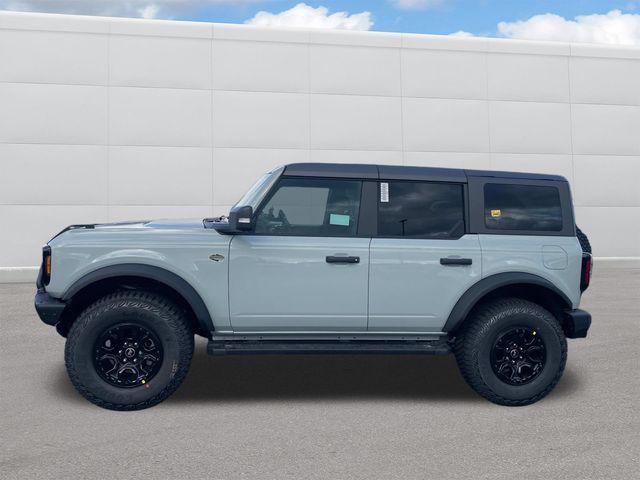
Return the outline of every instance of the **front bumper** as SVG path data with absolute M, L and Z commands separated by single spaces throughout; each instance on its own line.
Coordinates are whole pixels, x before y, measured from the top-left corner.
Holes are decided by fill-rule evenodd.
M 52 326 L 58 323 L 63 312 L 66 307 L 66 303 L 51 296 L 42 289 L 39 288 L 35 296 L 35 308 L 41 320 L 45 323 Z
M 567 338 L 586 338 L 591 322 L 591 314 L 583 310 L 577 309 L 565 311 L 565 334 Z

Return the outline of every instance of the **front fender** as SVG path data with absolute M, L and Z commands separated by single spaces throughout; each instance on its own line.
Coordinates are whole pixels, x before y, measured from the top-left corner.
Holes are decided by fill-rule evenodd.
M 154 280 L 171 288 L 181 295 L 191 307 L 201 328 L 206 332 L 210 332 L 214 330 L 213 320 L 205 303 L 193 286 L 180 276 L 163 268 L 144 264 L 128 263 L 102 267 L 85 274 L 66 289 L 61 298 L 65 302 L 71 300 L 78 292 L 96 282 L 110 278 L 121 277 L 134 277 Z

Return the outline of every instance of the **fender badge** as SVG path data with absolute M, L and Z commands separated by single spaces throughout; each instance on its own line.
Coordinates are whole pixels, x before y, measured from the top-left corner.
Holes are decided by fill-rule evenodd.
M 217 262 L 224 260 L 224 256 L 219 254 L 213 254 L 209 256 L 210 261 L 211 260 Z

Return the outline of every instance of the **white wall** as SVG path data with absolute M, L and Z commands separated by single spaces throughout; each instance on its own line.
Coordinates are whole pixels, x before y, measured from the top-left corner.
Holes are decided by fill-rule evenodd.
M 38 264 L 41 244 L 67 224 L 169 216 L 207 216 L 225 212 L 259 174 L 278 164 L 304 161 L 408 164 L 559 173 L 572 181 L 578 223 L 590 235 L 597 256 L 640 257 L 640 49 L 476 38 L 329 31 L 271 30 L 235 25 L 132 20 L 0 12 L 0 267 L 32 266 Z

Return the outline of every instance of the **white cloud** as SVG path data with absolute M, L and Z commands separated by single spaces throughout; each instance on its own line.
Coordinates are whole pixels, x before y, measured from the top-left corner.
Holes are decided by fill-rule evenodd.
M 404 10 L 423 10 L 438 6 L 443 4 L 446 0 L 391 0 L 391 3 L 397 8 Z
M 148 19 L 152 19 L 157 17 L 159 11 L 159 7 L 158 6 L 154 4 L 150 4 L 140 10 L 140 16 L 143 18 Z
M 573 21 L 554 14 L 537 15 L 523 21 L 509 22 L 500 22 L 497 27 L 500 35 L 509 38 L 536 40 L 544 40 L 622 45 L 640 45 L 640 14 L 624 14 L 619 10 L 613 10 L 605 14 L 597 14 L 577 16 Z
M 91 15 L 153 18 L 172 18 L 193 12 L 201 8 L 213 5 L 238 5 L 254 3 L 258 3 L 266 0 L 0 0 L 0 10 L 24 11 L 37 12 Z
M 366 11 L 360 13 L 350 14 L 346 11 L 329 14 L 328 8 L 321 6 L 314 8 L 304 3 L 300 3 L 290 9 L 276 14 L 265 11 L 260 11 L 252 18 L 244 22 L 251 25 L 271 27 L 300 27 L 334 29 L 357 30 L 368 30 L 372 27 L 373 23 L 370 12 Z
M 450 36 L 463 37 L 471 37 L 475 36 L 475 35 L 467 31 L 459 30 L 459 31 L 449 34 Z

